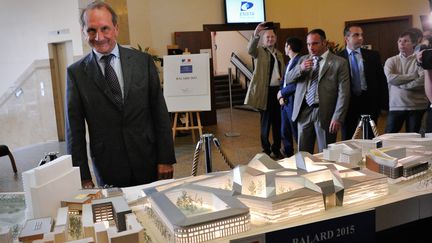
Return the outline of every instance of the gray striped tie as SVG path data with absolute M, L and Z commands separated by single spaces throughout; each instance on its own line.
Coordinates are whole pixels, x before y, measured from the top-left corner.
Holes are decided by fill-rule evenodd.
M 318 56 L 313 56 L 314 61 L 314 65 L 311 77 L 311 82 L 306 94 L 306 103 L 310 106 L 312 106 L 315 102 L 315 96 L 317 89 L 318 85 L 319 69 L 319 62 L 322 58 Z

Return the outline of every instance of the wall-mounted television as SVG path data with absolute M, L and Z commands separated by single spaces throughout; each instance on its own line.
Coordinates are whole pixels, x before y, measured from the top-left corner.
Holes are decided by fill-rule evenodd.
M 266 21 L 265 14 L 265 0 L 224 0 L 225 6 L 225 15 L 227 24 L 242 23 L 258 23 Z

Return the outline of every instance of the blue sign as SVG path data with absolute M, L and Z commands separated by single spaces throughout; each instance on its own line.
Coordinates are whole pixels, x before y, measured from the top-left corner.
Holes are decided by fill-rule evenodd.
M 193 71 L 192 65 L 181 65 L 180 68 L 180 73 L 183 74 L 188 73 L 192 73 Z

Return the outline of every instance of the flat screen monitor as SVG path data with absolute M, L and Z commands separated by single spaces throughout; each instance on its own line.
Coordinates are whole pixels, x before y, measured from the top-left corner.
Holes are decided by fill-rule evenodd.
M 259 23 L 265 21 L 265 0 L 225 0 L 225 15 L 227 24 L 236 23 Z

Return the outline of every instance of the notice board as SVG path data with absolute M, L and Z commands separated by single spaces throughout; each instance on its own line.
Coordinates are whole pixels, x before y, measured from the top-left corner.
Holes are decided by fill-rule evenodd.
M 206 53 L 201 54 L 175 55 L 164 56 L 163 61 L 164 65 L 163 69 L 164 81 L 164 95 L 167 105 L 168 111 L 171 112 L 196 111 L 207 111 L 211 110 L 210 81 L 209 55 Z

